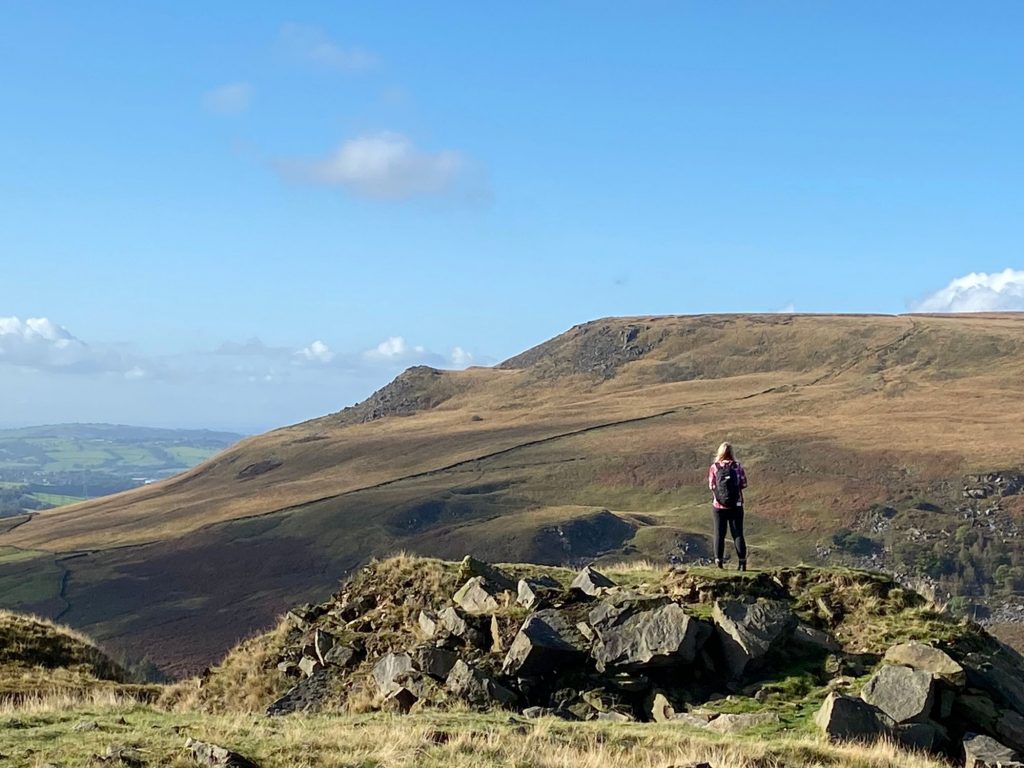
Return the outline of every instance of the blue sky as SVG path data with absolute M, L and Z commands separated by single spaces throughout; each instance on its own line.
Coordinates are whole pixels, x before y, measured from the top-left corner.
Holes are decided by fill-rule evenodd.
M 0 402 L 0 424 L 95 420 L 259 430 L 327 413 L 360 399 L 411 363 L 455 367 L 501 360 L 585 320 L 608 315 L 761 311 L 900 313 L 911 310 L 1024 309 L 1024 158 L 1023 5 L 1017 2 L 483 3 L 44 3 L 6 1 L 0 35 Z

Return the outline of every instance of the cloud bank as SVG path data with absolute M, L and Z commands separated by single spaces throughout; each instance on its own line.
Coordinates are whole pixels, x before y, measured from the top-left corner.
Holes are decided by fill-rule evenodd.
M 309 160 L 285 160 L 278 163 L 278 169 L 287 178 L 309 183 L 340 187 L 356 196 L 379 200 L 404 200 L 420 197 L 442 197 L 462 192 L 468 195 L 478 194 L 480 185 L 471 163 L 459 152 L 452 150 L 431 152 L 420 149 L 406 136 L 393 132 L 381 132 L 348 139 L 325 157 Z
M 75 336 L 62 326 L 45 317 L 29 318 L 24 321 L 15 316 L 0 317 L 0 365 L 10 365 L 42 371 L 81 373 L 129 373 L 139 366 L 126 356 L 113 348 L 90 346 Z
M 1007 269 L 998 273 L 973 273 L 954 279 L 945 287 L 922 300 L 912 307 L 914 311 L 925 313 L 948 313 L 1002 311 L 1024 311 L 1024 270 Z

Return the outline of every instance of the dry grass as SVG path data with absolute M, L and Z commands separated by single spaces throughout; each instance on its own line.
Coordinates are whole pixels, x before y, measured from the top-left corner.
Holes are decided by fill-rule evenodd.
M 506 768 L 664 768 L 706 761 L 716 768 L 937 768 L 943 763 L 896 749 L 890 744 L 839 746 L 808 738 L 715 737 L 676 726 L 571 724 L 553 720 L 527 721 L 500 716 L 426 714 L 403 717 L 297 716 L 275 719 L 240 716 L 219 717 L 179 713 L 172 716 L 154 709 L 98 702 L 76 710 L 60 699 L 14 713 L 0 710 L 0 728 L 12 735 L 2 747 L 10 768 L 37 768 L 45 763 L 82 764 L 114 743 L 137 749 L 148 764 L 182 768 L 193 765 L 182 747 L 187 736 L 235 749 L 266 768 Z M 73 734 L 70 727 L 81 720 L 95 721 L 97 728 Z M 15 721 L 17 728 L 4 728 Z

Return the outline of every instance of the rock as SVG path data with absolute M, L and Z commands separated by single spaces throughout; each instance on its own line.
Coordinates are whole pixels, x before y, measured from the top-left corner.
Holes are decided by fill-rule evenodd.
M 86 720 L 81 720 L 72 727 L 72 731 L 77 733 L 84 732 L 94 731 L 99 729 L 99 725 L 96 721 Z
M 652 720 L 660 723 L 672 720 L 675 714 L 674 709 L 666 696 L 660 692 L 655 692 L 647 709 Z
M 862 700 L 833 692 L 828 695 L 814 718 L 815 722 L 828 738 L 837 741 L 868 741 L 884 735 L 885 728 L 877 710 Z
M 710 721 L 705 727 L 709 730 L 721 733 L 735 733 L 759 726 L 779 723 L 780 719 L 777 713 L 771 712 L 764 712 L 760 713 L 722 714 Z
M 612 626 L 639 612 L 651 611 L 671 603 L 670 599 L 664 595 L 651 596 L 632 593 L 620 593 L 603 597 L 588 613 L 588 622 L 595 628 Z
M 553 715 L 554 709 L 537 706 L 532 706 L 524 709 L 521 714 L 526 718 L 533 719 Z
M 515 591 L 517 582 L 503 570 L 484 562 L 467 555 L 459 565 L 459 574 L 461 579 L 470 579 L 476 577 L 480 577 L 490 586 L 497 591 Z
M 318 668 L 311 677 L 305 678 L 272 703 L 266 710 L 267 716 L 275 716 L 289 714 L 295 712 L 314 712 L 319 710 L 326 698 L 330 695 L 329 688 L 329 681 L 330 673 L 325 668 Z
M 501 627 L 497 615 L 491 615 L 489 624 L 491 645 L 490 648 L 491 653 L 500 654 L 504 652 Z
M 887 650 L 884 660 L 892 664 L 906 666 L 916 670 L 926 671 L 957 687 L 963 687 L 966 682 L 966 672 L 962 666 L 941 650 L 916 642 L 910 642 L 893 646 Z
M 458 656 L 453 652 L 442 648 L 428 647 L 419 649 L 416 655 L 416 663 L 421 672 L 433 678 L 440 680 L 445 680 L 458 660 Z
M 418 624 L 421 631 L 427 639 L 431 639 L 438 632 L 440 625 L 438 616 L 431 611 L 421 610 L 418 617 Z
M 314 646 L 317 657 L 321 665 L 327 666 L 326 656 L 335 645 L 335 638 L 330 634 L 318 628 L 315 632 L 314 639 Z
M 928 672 L 903 666 L 883 665 L 874 674 L 864 686 L 861 696 L 864 701 L 878 708 L 897 723 L 926 720 L 930 715 L 934 702 L 935 689 L 932 675 Z
M 186 742 L 186 748 L 190 750 L 194 761 L 200 765 L 212 768 L 258 768 L 257 764 L 237 753 L 220 746 L 199 741 L 189 738 Z
M 843 648 L 832 636 L 825 632 L 802 623 L 797 625 L 793 633 L 792 638 L 793 642 L 811 649 L 818 650 L 825 653 L 834 653 L 839 651 Z
M 582 594 L 591 597 L 595 597 L 599 595 L 606 589 L 615 586 L 615 583 L 588 565 L 581 571 L 577 575 L 570 586 L 570 591 L 578 594 Z
M 362 644 L 358 641 L 348 645 L 336 644 L 325 655 L 325 666 L 333 666 L 343 668 L 347 668 L 356 664 L 361 661 L 365 654 Z
M 525 577 L 518 582 L 517 595 L 517 603 L 530 610 L 538 609 L 542 603 L 560 593 L 562 587 L 558 581 L 548 576 L 541 576 L 537 577 Z
M 277 666 L 278 671 L 287 676 L 294 676 L 298 674 L 298 667 L 294 662 L 285 660 L 278 663 Z
M 385 696 L 383 709 L 393 711 L 402 714 L 408 714 L 414 704 L 418 701 L 419 697 L 408 688 L 403 686 L 392 691 Z
M 1019 672 L 1019 666 L 1003 652 L 991 654 L 971 653 L 961 662 L 967 674 L 967 681 L 970 686 L 985 691 L 1000 703 L 1024 715 L 1024 681 Z
M 706 729 L 710 721 L 707 716 L 697 715 L 690 713 L 677 713 L 670 718 L 670 722 L 677 724 L 695 728 Z
M 990 737 L 973 733 L 969 733 L 964 736 L 963 744 L 965 763 L 965 768 L 1023 768 L 1024 764 L 1020 754 Z
M 932 721 L 897 724 L 893 730 L 893 736 L 900 745 L 906 748 L 921 751 L 938 751 L 948 738 L 945 729 L 937 723 Z
M 989 697 L 979 694 L 962 694 L 956 697 L 953 708 L 953 713 L 956 718 L 970 725 L 972 730 L 980 730 L 993 733 L 1000 713 L 994 702 Z
M 496 598 L 489 590 L 483 577 L 478 576 L 470 579 L 455 593 L 453 600 L 460 608 L 470 614 L 476 615 L 490 613 L 499 609 L 499 604 Z
M 319 666 L 319 661 L 308 656 L 304 656 L 298 664 L 299 669 L 308 677 L 312 675 Z
M 608 712 L 599 712 L 594 719 L 597 721 L 608 722 L 633 722 L 634 718 L 627 714 L 616 711 L 610 711 Z
M 536 612 L 528 617 L 514 639 L 505 658 L 503 668 L 503 673 L 525 677 L 536 675 L 557 675 L 561 670 L 582 663 L 586 655 L 586 643 L 564 616 L 555 609 L 546 609 Z
M 456 696 L 475 706 L 484 708 L 498 705 L 507 707 L 515 704 L 517 700 L 516 694 L 505 688 L 483 673 L 471 667 L 462 660 L 457 660 L 446 680 L 446 688 Z
M 385 697 L 403 687 L 406 682 L 415 676 L 415 672 L 412 658 L 407 654 L 388 653 L 377 662 L 373 669 L 372 674 L 381 695 Z
M 610 626 L 595 626 L 599 639 L 591 650 L 599 671 L 612 667 L 630 670 L 669 665 L 682 662 L 688 664 L 693 662 L 701 645 L 710 635 L 712 630 L 708 625 L 690 616 L 677 604 L 671 603 L 653 610 L 636 613 Z
M 938 690 L 935 716 L 940 720 L 947 720 L 952 716 L 953 708 L 955 703 L 956 695 L 954 691 L 948 688 L 943 687 Z
M 139 750 L 120 745 L 109 745 L 101 759 L 101 762 L 112 763 L 130 768 L 144 768 L 145 763 Z
M 772 650 L 785 642 L 796 625 L 796 617 L 785 603 L 774 601 L 751 603 L 728 600 L 716 602 L 712 613 L 730 677 L 737 679 L 749 669 L 754 667 Z

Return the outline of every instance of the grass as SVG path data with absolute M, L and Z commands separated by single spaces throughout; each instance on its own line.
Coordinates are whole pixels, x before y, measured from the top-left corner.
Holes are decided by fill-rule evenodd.
M 47 762 L 69 765 L 87 764 L 93 755 L 102 755 L 112 743 L 137 750 L 147 764 L 181 768 L 194 765 L 183 746 L 188 737 L 229 747 L 266 768 L 499 768 L 661 768 L 707 760 L 717 768 L 803 768 L 827 765 L 839 768 L 937 768 L 943 763 L 880 744 L 871 747 L 855 745 L 837 746 L 811 737 L 777 734 L 769 739 L 758 733 L 722 738 L 671 725 L 568 723 L 547 719 L 532 721 L 506 715 L 478 715 L 466 713 L 427 713 L 402 717 L 383 715 L 345 716 L 306 715 L 272 719 L 255 716 L 223 716 L 165 711 L 104 695 L 78 701 L 68 697 L 39 700 L 17 710 L 0 705 L 0 733 L 6 734 L 1 750 L 9 768 L 37 768 Z M 80 722 L 95 723 L 94 729 L 76 732 L 72 729 Z
M 86 497 L 47 493 L 36 492 L 30 495 L 40 501 L 53 506 L 61 506 L 76 503 L 85 500 Z

